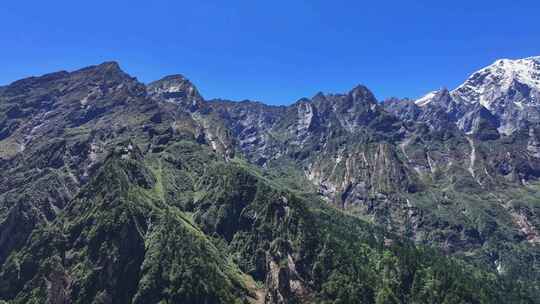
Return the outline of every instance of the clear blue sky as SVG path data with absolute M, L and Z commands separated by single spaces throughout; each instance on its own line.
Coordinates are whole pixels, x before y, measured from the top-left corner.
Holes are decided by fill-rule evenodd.
M 70 1 L 42 1 L 4 0 L 0 8 L 0 84 L 6 84 L 21 78 L 64 69 L 71 70 L 109 60 L 117 60 L 124 70 L 145 83 L 169 74 L 181 73 L 192 80 L 206 98 L 254 99 L 274 104 L 289 104 L 304 96 L 311 96 L 318 92 L 345 92 L 358 83 L 367 85 L 380 99 L 390 96 L 417 97 L 431 90 L 444 86 L 452 88 L 463 81 L 467 75 L 499 58 L 514 58 L 540 55 L 540 0 L 521 1 L 405 1 L 319 1 L 242 1 L 238 0 L 218 1 L 120 1 L 116 0 Z

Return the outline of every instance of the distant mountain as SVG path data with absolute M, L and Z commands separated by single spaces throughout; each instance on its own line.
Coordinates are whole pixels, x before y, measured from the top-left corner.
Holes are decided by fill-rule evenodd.
M 416 105 L 421 108 L 427 108 L 436 104 L 447 112 L 451 120 L 455 121 L 461 129 L 467 132 L 476 132 L 474 128 L 477 117 L 473 112 L 487 112 L 480 109 L 483 108 L 493 115 L 491 125 L 497 128 L 499 133 L 508 135 L 521 129 L 526 128 L 528 124 L 537 124 L 540 120 L 540 56 L 514 60 L 504 59 L 498 60 L 491 65 L 474 73 L 461 85 L 450 93 L 443 89 L 434 91 L 415 101 Z
M 20 80 L 0 88 L 0 303 L 533 303 L 540 298 L 540 128 L 536 118 L 538 91 L 538 57 L 512 61 L 503 60 L 474 74 L 458 90 L 438 90 L 417 101 L 395 98 L 379 103 L 370 90 L 361 84 L 342 94 L 319 93 L 286 106 L 271 106 L 257 101 L 206 100 L 186 77 L 175 74 L 145 85 L 122 71 L 117 63 L 109 62 L 72 72 L 60 72 Z
M 475 73 L 468 78 L 467 81 L 452 92 L 453 96 L 466 103 L 479 103 L 488 109 L 493 109 L 500 107 L 499 103 L 504 101 L 518 103 L 522 102 L 525 105 L 538 105 L 538 92 L 540 89 L 540 57 L 532 57 L 528 58 L 515 60 L 504 59 L 498 60 L 491 65 Z

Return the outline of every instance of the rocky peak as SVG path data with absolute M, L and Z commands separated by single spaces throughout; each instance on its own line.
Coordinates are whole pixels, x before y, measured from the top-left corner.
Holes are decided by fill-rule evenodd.
M 353 101 L 358 102 L 356 101 L 365 102 L 372 102 L 376 103 L 376 99 L 372 92 L 365 86 L 363 85 L 358 85 L 352 89 L 348 94 L 348 95 Z
M 312 101 L 311 99 L 304 97 L 302 98 L 301 98 L 295 102 L 295 105 L 299 105 L 309 103 L 313 102 Z
M 28 91 L 35 87 L 45 83 L 49 84 L 66 77 L 69 76 L 69 73 L 65 71 L 60 71 L 58 72 L 50 73 L 40 76 L 34 76 L 15 81 L 9 85 L 0 88 L 0 92 L 4 92 L 10 95 L 15 95 L 20 93 L 24 91 Z
M 7 95 L 12 96 L 24 94 L 30 94 L 35 89 L 39 89 L 41 93 L 45 89 L 55 88 L 62 92 L 72 92 L 80 89 L 85 86 L 96 86 L 102 89 L 113 88 L 119 85 L 123 85 L 140 86 L 136 79 L 123 71 L 117 62 L 111 61 L 97 65 L 86 67 L 72 72 L 62 71 L 47 74 L 40 76 L 34 76 L 16 81 L 5 87 L 4 91 Z
M 187 78 L 179 74 L 174 75 L 170 75 L 149 84 L 147 88 L 148 93 L 153 97 L 157 99 L 182 105 L 193 111 L 200 108 L 200 103 L 204 100 L 195 86 Z
M 105 71 L 122 72 L 122 71 L 118 62 L 114 61 L 107 61 L 93 67 L 96 68 L 94 69 Z
M 71 73 L 71 77 L 75 80 L 86 80 L 90 81 L 111 83 L 114 82 L 119 82 L 128 80 L 132 81 L 136 79 L 123 71 L 118 63 L 114 61 L 109 61 L 97 65 L 91 66 L 75 71 Z
M 374 108 L 377 104 L 377 100 L 371 91 L 366 87 L 362 85 L 358 85 L 345 94 L 329 94 L 317 93 L 312 99 L 313 103 L 323 110 L 333 109 L 332 111 L 352 113 L 354 112 L 363 111 L 367 108 Z
M 334 104 L 334 106 L 348 105 L 352 106 L 356 104 L 377 104 L 377 101 L 374 95 L 366 86 L 362 85 L 358 85 L 345 94 L 326 94 L 319 92 L 310 100 L 317 104 L 322 105 L 326 103 L 329 104 Z M 307 99 L 304 98 L 300 100 Z
M 416 104 L 414 100 L 408 99 L 407 98 L 403 99 L 392 97 L 385 100 L 382 103 L 383 108 L 388 112 L 395 116 L 400 118 L 405 121 L 415 121 L 418 117 L 421 112 L 420 107 Z
M 449 89 L 442 87 L 444 88 L 438 89 L 440 90 L 433 91 L 420 98 L 415 101 L 415 104 L 421 107 L 423 107 L 434 104 L 442 105 L 446 105 L 451 103 L 452 99 L 448 90 Z
M 312 97 L 311 100 L 315 102 L 325 99 L 325 97 L 324 93 L 319 91 L 319 92 Z
M 66 101 L 71 101 L 84 107 L 92 106 L 92 104 L 101 104 L 105 102 L 112 101 L 123 103 L 124 102 L 129 102 L 136 98 L 144 97 L 146 93 L 145 86 L 135 78 L 123 71 L 118 63 L 113 61 L 109 61 L 101 64 L 88 67 L 70 73 L 64 82 L 59 85 L 60 90 L 65 94 Z

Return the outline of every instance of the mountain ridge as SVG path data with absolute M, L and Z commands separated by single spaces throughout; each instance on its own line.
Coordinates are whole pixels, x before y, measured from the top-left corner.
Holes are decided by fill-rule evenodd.
M 523 127 L 529 122 L 539 123 L 539 106 L 538 101 L 540 94 L 540 57 L 534 56 L 521 59 L 499 59 L 492 64 L 475 72 L 463 83 L 449 93 L 453 101 L 446 100 L 442 101 L 440 96 L 447 92 L 443 89 L 431 92 L 417 100 L 416 104 L 420 107 L 425 107 L 432 102 L 441 103 L 448 113 L 459 107 L 461 117 L 476 104 L 480 104 L 496 117 L 499 132 L 508 135 Z M 465 127 L 466 123 L 459 119 L 454 119 L 459 127 L 467 132 L 471 132 L 470 128 Z
M 286 106 L 274 106 L 252 101 L 205 100 L 193 83 L 181 75 L 167 76 L 146 85 L 122 71 L 118 63 L 106 63 L 70 72 L 60 72 L 16 81 L 0 90 L 0 275 L 0 299 L 15 303 L 38 301 L 87 303 L 95 299 L 109 304 L 117 294 L 121 302 L 171 300 L 250 303 L 255 300 L 270 303 L 349 301 L 418 303 L 467 302 L 475 303 L 525 301 L 532 304 L 539 294 L 540 268 L 535 262 L 540 250 L 540 126 L 526 122 L 509 135 L 498 131 L 500 120 L 482 106 L 461 108 L 446 89 L 439 100 L 421 109 L 413 101 L 396 99 L 379 103 L 367 87 L 359 85 L 342 94 L 319 93 Z M 180 277 L 188 273 L 200 278 L 175 252 L 194 259 L 215 279 L 208 288 L 187 288 Z M 131 270 L 136 277 L 123 288 L 116 274 Z M 90 264 L 117 269 L 101 276 Z M 448 276 L 443 275 L 451 265 L 457 270 Z M 15 276 L 22 265 L 25 270 L 22 277 Z M 51 257 L 39 256 L 34 252 L 49 252 Z M 46 247 L 43 240 L 52 240 L 53 247 Z M 167 273 L 167 266 L 183 270 Z M 168 245 L 176 250 L 159 252 Z M 133 257 L 124 248 L 135 248 Z M 482 289 L 478 295 L 471 286 Z M 115 208 L 99 208 L 104 204 Z

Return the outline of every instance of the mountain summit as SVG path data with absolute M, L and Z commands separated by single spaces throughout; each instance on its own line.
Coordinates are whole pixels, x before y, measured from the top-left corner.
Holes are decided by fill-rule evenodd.
M 421 112 L 432 112 L 434 106 L 447 113 L 448 119 L 454 122 L 458 127 L 466 132 L 475 132 L 470 128 L 473 124 L 469 121 L 476 119 L 474 112 L 478 112 L 479 107 L 483 107 L 494 116 L 494 124 L 500 134 L 508 135 L 525 128 L 530 124 L 536 124 L 540 122 L 540 56 L 513 60 L 509 59 L 496 60 L 493 64 L 474 73 L 462 84 L 450 92 L 443 90 L 433 91 L 418 99 L 415 102 Z
M 486 108 L 490 110 L 508 106 L 510 102 L 514 104 L 519 108 L 527 106 L 538 106 L 540 103 L 539 97 L 540 87 L 540 57 L 529 57 L 529 58 L 513 60 L 507 59 L 500 59 L 491 65 L 472 74 L 465 82 L 451 93 L 457 100 L 467 103 L 479 103 Z
M 161 79 L 148 84 L 147 89 L 150 95 L 155 98 L 167 100 L 167 101 L 181 104 L 192 109 L 195 109 L 200 106 L 200 103 L 203 99 L 194 85 L 186 78 L 183 75 L 177 74 L 167 76 Z

